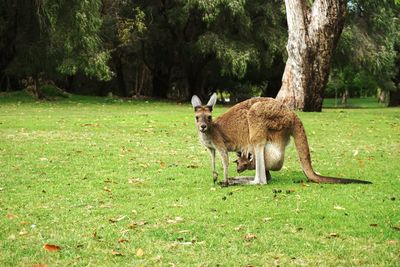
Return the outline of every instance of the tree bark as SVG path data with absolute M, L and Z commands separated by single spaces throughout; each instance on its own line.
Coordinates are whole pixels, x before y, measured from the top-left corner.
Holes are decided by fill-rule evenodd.
M 291 109 L 300 109 L 304 111 L 321 111 L 322 107 L 323 97 L 329 75 L 331 59 L 343 28 L 346 9 L 346 0 L 315 0 L 311 7 L 308 0 L 285 0 L 289 35 L 287 47 L 288 56 L 282 80 L 282 86 L 276 98 L 283 102 Z

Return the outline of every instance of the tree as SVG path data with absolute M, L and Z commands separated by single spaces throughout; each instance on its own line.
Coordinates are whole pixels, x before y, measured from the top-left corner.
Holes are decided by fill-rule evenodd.
M 0 51 L 0 72 L 1 78 L 14 75 L 21 78 L 32 77 L 37 95 L 41 97 L 38 81 L 42 78 L 58 78 L 69 75 L 73 75 L 79 72 L 102 80 L 111 79 L 111 74 L 107 65 L 108 53 L 102 49 L 98 34 L 102 22 L 100 15 L 100 0 L 86 1 L 75 0 L 71 1 L 64 1 L 50 0 L 46 1 L 24 0 L 2 1 L 1 5 L 0 20 L 6 21 L 5 27 L 0 29 Z
M 267 78 L 264 74 L 271 69 L 273 61 L 277 58 L 282 58 L 282 44 L 286 43 L 286 33 L 284 15 L 281 8 L 281 4 L 276 1 L 230 1 L 226 0 L 210 1 L 201 0 L 191 1 L 166 1 L 146 1 L 126 2 L 119 13 L 119 20 L 131 23 L 123 23 L 121 28 L 127 38 L 121 39 L 121 43 L 135 52 L 129 55 L 123 52 L 127 56 L 131 58 L 130 63 L 138 59 L 149 71 L 153 89 L 152 95 L 158 97 L 174 97 L 185 99 L 194 94 L 201 96 L 207 95 L 209 91 L 218 89 L 236 93 L 232 85 L 256 84 L 261 87 L 266 84 Z M 146 30 L 139 32 L 136 26 L 139 14 L 144 14 L 143 20 Z
M 306 0 L 285 0 L 289 37 L 287 47 L 288 57 L 282 80 L 282 86 L 278 94 L 277 98 L 293 109 L 301 109 L 304 111 L 321 111 L 324 93 L 328 80 L 331 60 L 333 52 L 336 46 L 343 28 L 346 9 L 346 0 L 316 0 L 311 4 Z
M 356 90 L 369 88 L 376 93 L 377 89 L 392 97 L 396 96 L 396 81 L 395 77 L 400 65 L 394 61 L 399 55 L 399 50 L 396 44 L 400 42 L 400 35 L 398 30 L 400 26 L 400 22 L 398 18 L 400 15 L 400 6 L 397 6 L 390 0 L 379 1 L 367 0 L 361 1 L 351 1 L 348 6 L 348 13 L 344 29 L 336 50 L 333 61 L 334 74 L 332 79 L 342 79 L 341 84 L 350 84 L 349 73 L 352 77 L 363 76 L 365 77 L 359 81 L 358 86 L 352 88 L 348 87 L 346 88 L 351 95 L 357 95 Z

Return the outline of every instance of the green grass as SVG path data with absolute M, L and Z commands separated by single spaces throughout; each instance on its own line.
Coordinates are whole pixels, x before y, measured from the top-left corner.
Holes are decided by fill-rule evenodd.
M 273 183 L 263 186 L 242 186 L 223 188 L 213 186 L 208 153 L 198 142 L 191 105 L 151 101 L 124 101 L 102 98 L 73 97 L 57 102 L 35 102 L 19 94 L 0 96 L 0 266 L 171 266 L 247 266 L 301 266 L 398 266 L 400 259 L 400 109 L 375 108 L 371 109 L 328 109 L 321 113 L 299 113 L 307 130 L 315 169 L 322 174 L 370 180 L 373 185 L 321 185 L 309 183 L 293 183 L 304 179 L 292 144 L 288 147 L 284 170 L 272 173 Z M 43 248 L 46 243 L 61 246 L 60 252 L 50 252 Z M 226 107 L 216 106 L 216 116 L 225 111 Z M 235 175 L 233 164 L 229 174 Z M 218 160 L 219 174 L 223 173 Z
M 342 104 L 340 98 L 336 100 L 333 98 L 324 99 L 323 106 L 326 108 L 383 108 L 387 105 L 386 104 L 378 102 L 377 98 L 373 98 L 369 97 L 370 98 L 352 98 L 348 99 L 347 104 Z

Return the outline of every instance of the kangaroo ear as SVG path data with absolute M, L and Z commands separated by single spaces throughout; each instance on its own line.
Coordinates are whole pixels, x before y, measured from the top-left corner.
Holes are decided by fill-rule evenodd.
M 208 108 L 209 106 L 211 111 L 216 103 L 217 99 L 217 94 L 215 93 L 213 93 L 211 97 L 210 98 L 210 99 L 207 104 Z
M 193 94 L 191 101 L 191 105 L 192 103 L 193 108 L 195 108 L 199 106 L 203 106 L 202 105 L 201 101 L 198 96 L 194 95 Z

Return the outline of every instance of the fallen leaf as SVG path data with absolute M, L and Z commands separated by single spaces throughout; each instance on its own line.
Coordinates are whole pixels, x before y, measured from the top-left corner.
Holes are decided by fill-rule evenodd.
M 129 242 L 129 240 L 125 239 L 120 239 L 119 238 L 118 243 L 122 243 Z
M 144 252 L 142 248 L 138 248 L 140 249 L 137 249 L 136 254 L 136 256 L 141 257 L 144 255 Z
M 115 256 L 123 256 L 123 254 L 122 253 L 118 251 L 112 250 L 111 254 Z
M 129 180 L 128 178 L 128 183 L 133 184 L 140 184 L 144 182 L 144 180 L 140 178 L 130 178 Z
M 24 229 L 22 229 L 19 233 L 20 236 L 23 236 L 28 234 L 28 232 Z
M 397 244 L 398 241 L 396 240 L 390 240 L 386 242 L 391 245 Z
M 244 238 L 246 242 L 250 242 L 256 239 L 257 238 L 255 234 L 247 233 L 244 237 Z
M 244 229 L 244 225 L 240 225 L 234 228 L 235 231 L 239 231 L 243 229 Z
M 339 210 L 344 210 L 346 209 L 340 206 L 336 205 L 335 204 L 334 209 Z
M 32 267 L 47 267 L 47 265 L 45 264 L 33 264 Z
M 171 207 L 173 207 L 180 208 L 185 206 L 181 204 L 175 204 L 177 203 L 171 205 Z
M 133 222 L 128 225 L 128 228 L 133 229 L 134 229 L 138 226 L 143 226 L 149 223 L 146 221 L 139 221 L 137 222 Z
M 399 231 L 400 231 L 400 226 L 395 225 L 397 226 L 392 226 L 392 229 Z
M 14 214 L 7 214 L 6 217 L 11 220 L 17 218 L 18 216 Z
M 17 237 L 13 234 L 12 233 L 9 237 L 8 235 L 8 240 L 15 240 L 16 238 Z
M 105 188 L 104 186 L 103 191 L 109 192 L 113 191 L 112 190 L 106 187 Z
M 337 233 L 333 232 L 329 234 L 329 237 L 339 237 L 339 235 Z
M 51 252 L 56 252 L 62 249 L 61 248 L 61 247 L 57 245 L 51 244 L 46 244 L 48 243 L 44 244 L 43 248 L 48 251 Z
M 93 127 L 99 127 L 99 124 L 97 123 L 84 123 L 86 124 L 81 124 L 82 127 L 92 126 Z
M 273 219 L 270 217 L 266 217 L 261 220 L 265 223 L 270 221 Z
M 167 223 L 172 224 L 176 224 L 182 222 L 184 219 L 180 217 L 175 217 L 175 219 L 169 219 L 168 218 Z
M 372 227 L 377 227 L 379 225 L 375 223 L 374 223 L 369 225 Z
M 353 150 L 353 157 L 357 156 L 359 153 L 359 151 L 357 150 Z
M 110 222 L 115 223 L 120 221 L 124 219 L 125 218 L 127 217 L 125 216 L 121 216 L 117 218 L 113 218 L 109 219 Z
M 4 191 L 4 188 L 0 187 L 0 191 Z
M 178 233 L 182 234 L 183 233 L 191 233 L 191 231 L 189 230 L 181 230 L 176 233 Z
M 193 168 L 191 169 L 199 168 L 199 166 L 198 165 L 190 164 L 186 166 L 188 167 L 186 168 Z

